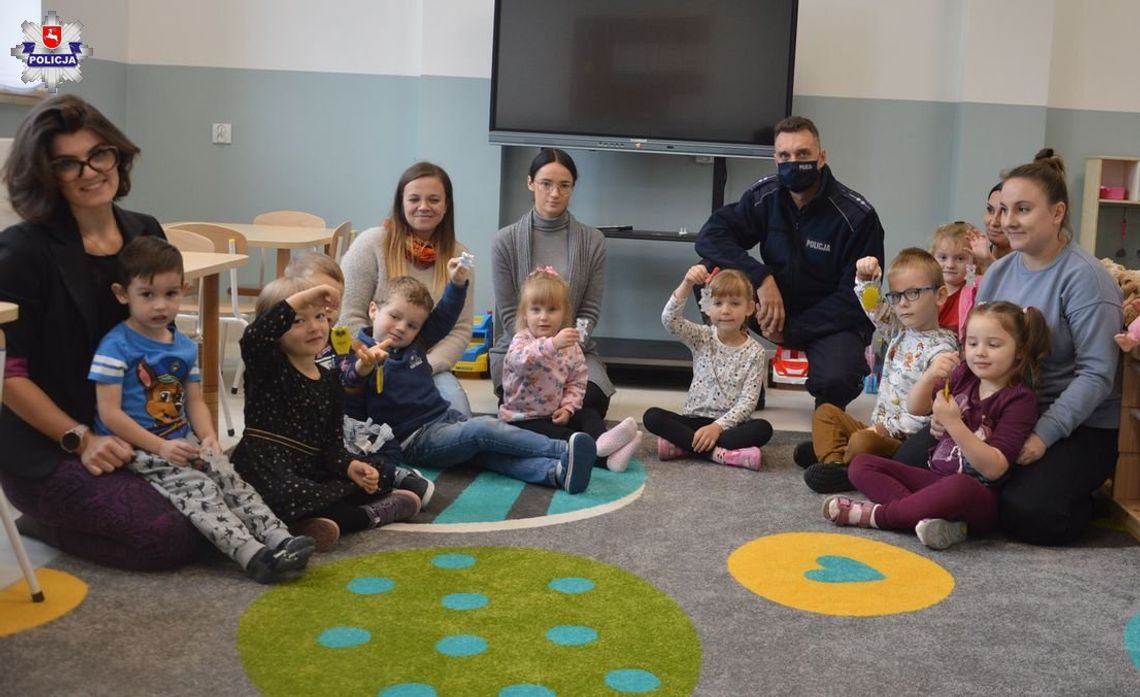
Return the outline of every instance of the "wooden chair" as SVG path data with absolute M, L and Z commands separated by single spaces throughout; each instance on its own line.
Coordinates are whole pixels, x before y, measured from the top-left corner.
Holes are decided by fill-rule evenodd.
M 332 240 L 325 248 L 325 253 L 332 258 L 339 264 L 352 241 L 353 234 L 351 222 L 346 221 L 337 226 L 334 232 Z
M 317 215 L 301 211 L 284 210 L 263 213 L 254 217 L 253 224 L 287 226 L 309 228 L 328 228 L 325 220 Z M 238 290 L 239 295 L 256 297 L 266 282 L 266 250 L 260 249 L 259 254 L 259 270 L 257 286 L 240 286 Z M 278 274 L 282 273 L 284 269 L 279 269 Z
M 214 240 L 205 235 L 174 225 L 164 227 L 167 240 L 182 252 L 218 252 L 218 247 Z M 203 337 L 201 319 L 203 314 L 201 305 L 203 296 L 201 290 L 203 281 L 200 279 L 195 290 L 186 294 L 176 319 L 193 322 L 193 329 L 188 335 L 197 343 L 201 344 Z M 219 402 L 228 436 L 233 436 L 235 432 L 229 403 L 224 392 L 219 392 Z M 224 384 L 225 380 L 221 370 L 221 360 L 219 360 L 219 384 Z M 224 251 L 228 251 L 229 247 L 227 243 Z
M 15 525 L 7 499 L 2 489 L 0 489 L 0 518 L 6 531 L 30 591 L 33 602 L 43 602 L 45 598 L 34 569 L 28 556 L 21 537 Z M 6 346 L 3 332 L 0 328 L 0 394 L 2 394 L 3 379 L 6 356 Z
M 229 291 L 222 301 L 219 313 L 219 320 L 222 325 L 222 332 L 219 356 L 219 365 L 224 364 L 229 326 L 237 325 L 243 333 L 255 309 L 255 302 L 243 300 L 238 292 L 238 284 L 237 269 L 230 269 L 229 274 Z M 211 240 L 214 246 L 213 251 L 234 254 L 248 255 L 248 245 L 243 233 L 225 226 L 211 223 L 188 222 L 175 224 L 167 228 L 168 233 L 173 230 L 187 231 Z M 231 393 L 236 394 L 240 386 L 244 367 L 239 358 L 238 367 L 231 388 Z

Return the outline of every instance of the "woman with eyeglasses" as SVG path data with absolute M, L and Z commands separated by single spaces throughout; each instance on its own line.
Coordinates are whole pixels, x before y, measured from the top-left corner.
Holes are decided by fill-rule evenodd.
M 977 293 L 977 302 L 1002 300 L 1041 309 L 1051 332 L 1051 351 L 1041 364 L 1041 380 L 1035 387 L 1040 416 L 1021 450 L 1001 494 L 1001 527 L 1013 537 L 1037 544 L 1062 544 L 1078 539 L 1092 517 L 1092 495 L 1115 470 L 1121 402 L 1119 351 L 1112 337 L 1124 325 L 1120 289 L 1097 259 L 1073 242 L 1068 233 L 1069 201 L 1063 161 L 1046 148 L 1032 161 L 1005 173 L 1000 191 L 1001 226 L 1013 251 L 990 266 Z M 896 458 L 915 465 L 920 455 L 913 450 L 919 439 L 910 439 Z
M 495 237 L 492 250 L 492 270 L 495 295 L 494 330 L 495 343 L 490 352 L 490 372 L 496 392 L 501 395 L 503 361 L 514 334 L 520 291 L 529 274 L 539 266 L 550 267 L 569 284 L 572 315 L 584 328 L 587 338 L 583 347 L 589 372 L 584 407 L 591 407 L 605 418 L 614 389 L 592 337 L 599 318 L 605 281 L 606 243 L 604 235 L 597 229 L 580 222 L 569 213 L 568 208 L 577 180 L 577 170 L 573 159 L 561 149 L 542 149 L 531 162 L 526 184 L 533 196 L 534 206 L 515 223 L 500 230 Z
M 467 252 L 467 248 L 456 240 L 452 182 L 444 169 L 430 162 L 418 162 L 405 170 L 398 181 L 389 216 L 382 225 L 363 231 L 349 248 L 341 262 L 345 280 L 341 319 L 354 336 L 359 329 L 373 326 L 369 316 L 369 304 L 374 301 L 378 306 L 386 303 L 388 280 L 409 275 L 427 286 L 434 302 L 439 301 L 448 282 L 448 261 Z M 470 418 L 471 410 L 467 396 L 458 380 L 451 372 L 471 341 L 473 322 L 474 274 L 472 268 L 465 305 L 458 320 L 449 334 L 428 348 L 427 357 L 432 368 L 436 387 L 453 408 Z
M 20 124 L 2 174 L 13 209 L 25 220 L 0 232 L 0 300 L 19 304 L 19 319 L 3 327 L 8 339 L 0 428 L 0 483 L 13 504 L 23 512 L 20 529 L 69 553 L 106 565 L 134 569 L 173 569 L 192 560 L 201 538 L 188 520 L 142 478 L 122 468 L 133 456 L 132 447 L 117 437 L 97 435 L 89 429 L 95 417 L 95 391 L 87 375 L 96 348 L 103 335 L 126 317 L 127 311 L 112 295 L 120 249 L 135 236 L 165 236 L 154 217 L 124 210 L 113 202 L 129 193 L 131 167 L 140 150 L 92 105 L 70 94 L 41 101 Z

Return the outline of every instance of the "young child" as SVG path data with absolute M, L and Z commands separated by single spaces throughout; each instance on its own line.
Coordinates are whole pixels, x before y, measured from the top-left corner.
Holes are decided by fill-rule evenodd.
M 185 288 L 180 251 L 159 237 L 137 237 L 119 253 L 120 276 L 112 288 L 117 300 L 128 307 L 129 317 L 103 337 L 92 362 L 89 379 L 96 383 L 97 415 L 94 426 L 97 434 L 115 435 L 138 449 L 127 468 L 143 476 L 184 514 L 207 539 L 242 566 L 249 576 L 262 583 L 271 583 L 302 571 L 314 550 L 314 540 L 308 537 L 293 537 L 253 488 L 232 472 L 215 469 L 213 464 L 224 464 L 211 415 L 203 399 L 195 343 L 179 332 L 173 325 Z M 188 440 L 192 427 L 197 443 Z
M 850 478 L 871 501 L 855 501 L 843 496 L 829 496 L 823 503 L 823 514 L 836 524 L 899 530 L 914 529 L 921 543 L 933 549 L 944 549 L 965 539 L 967 531 L 982 533 L 993 529 L 998 522 L 999 486 L 1034 427 L 1037 417 L 1035 394 L 1029 385 L 1037 381 L 1039 362 L 1050 350 L 1049 329 L 1041 312 L 1002 301 L 975 305 L 968 317 L 964 364 L 953 353 L 940 354 L 923 374 L 908 397 L 908 408 L 914 414 L 932 414 L 946 429 L 931 452 L 926 470 L 873 455 L 860 455 L 851 463 Z
M 413 492 L 398 489 L 383 497 L 379 492 L 380 473 L 368 462 L 351 457 L 343 446 L 343 396 L 338 374 L 316 365 L 315 358 L 326 346 L 330 333 L 328 313 L 339 305 L 340 293 L 328 285 L 315 286 L 302 279 L 282 277 L 266 285 L 257 299 L 256 316 L 240 341 L 245 368 L 245 431 L 232 457 L 236 470 L 260 492 L 272 509 L 295 529 L 316 539 L 317 551 L 332 550 L 341 534 L 372 528 L 413 517 L 420 509 L 420 500 Z
M 341 375 L 349 387 L 364 386 L 363 393 L 346 393 L 346 414 L 356 419 L 390 424 L 403 449 L 405 461 L 414 466 L 446 467 L 470 461 L 485 469 L 528 482 L 562 488 L 574 495 L 587 488 L 596 454 L 594 440 L 586 433 L 575 433 L 565 442 L 511 426 L 492 416 L 468 418 L 452 408 L 436 388 L 424 346 L 430 345 L 449 333 L 464 305 L 470 272 L 455 258 L 448 261 L 449 282 L 436 308 L 427 287 L 412 277 L 399 277 L 388 282 L 389 297 L 382 305 L 370 304 L 371 332 L 364 328 L 357 337 L 371 351 L 379 340 L 390 342 L 386 354 L 377 356 L 381 364 L 372 376 L 354 376 L 350 370 Z
M 942 224 L 935 231 L 930 250 L 941 268 L 948 295 L 940 310 L 938 320 L 939 326 L 950 329 L 960 338 L 964 337 L 965 319 L 973 304 L 979 278 L 973 275 L 972 266 L 976 267 L 971 240 L 982 236 L 973 226 L 961 221 Z
M 657 447 L 659 459 L 666 460 L 695 455 L 725 465 L 759 471 L 762 457 L 760 448 L 771 438 L 773 430 L 766 420 L 749 418 L 755 409 L 763 381 L 766 364 L 764 348 L 748 335 L 744 324 L 755 308 L 752 284 L 743 273 L 733 270 L 709 272 L 702 264 L 690 268 L 665 305 L 662 315 L 662 324 L 691 350 L 693 357 L 693 378 L 682 415 L 653 406 L 644 413 L 643 422 L 647 430 L 658 436 Z M 710 290 L 711 304 L 705 311 L 712 323 L 709 327 L 686 320 L 682 315 L 686 300 L 694 287 L 706 284 Z
M 370 422 L 360 422 L 345 415 L 343 425 L 344 445 L 351 455 L 372 464 L 380 474 L 379 493 L 384 496 L 394 489 L 405 489 L 414 493 L 421 499 L 421 509 L 427 507 L 434 492 L 434 483 L 417 470 L 399 466 L 403 454 L 388 424 L 374 424 Z M 328 285 L 343 295 L 345 282 L 342 270 L 333 258 L 323 253 L 308 251 L 296 256 L 286 268 L 284 276 L 303 279 L 315 285 Z M 329 309 L 328 318 L 331 326 L 330 339 L 323 350 L 315 358 L 319 366 L 338 373 L 347 369 L 347 364 L 361 360 L 375 364 L 366 352 L 360 355 L 352 348 L 352 339 L 347 327 L 338 325 L 339 308 Z
M 521 288 L 516 331 L 504 359 L 502 380 L 503 394 L 498 416 L 505 422 L 555 439 L 566 440 L 576 431 L 585 432 L 596 440 L 598 463 L 615 472 L 623 472 L 641 439 L 635 419 L 627 418 L 607 432 L 601 416 L 595 409 L 583 406 L 588 376 L 585 356 L 580 345 L 581 336 L 577 329 L 570 326 L 572 315 L 569 298 L 569 286 L 552 267 L 542 267 L 531 273 Z
M 945 301 L 947 293 L 940 265 L 931 254 L 919 248 L 908 248 L 900 252 L 891 262 L 886 275 L 890 290 L 882 299 L 900 326 L 888 345 L 885 355 L 882 378 L 869 426 L 833 405 L 822 405 L 813 413 L 812 442 L 798 445 L 793 458 L 805 468 L 804 479 L 809 488 L 819 493 L 834 493 L 852 489 L 846 466 L 860 453 L 892 456 L 906 437 L 924 428 L 930 419 L 907 412 L 906 397 L 935 357 L 944 353 L 958 354 L 957 334 L 938 325 L 939 309 Z M 864 257 L 856 263 L 856 293 L 861 293 L 861 286 L 880 275 L 876 257 Z

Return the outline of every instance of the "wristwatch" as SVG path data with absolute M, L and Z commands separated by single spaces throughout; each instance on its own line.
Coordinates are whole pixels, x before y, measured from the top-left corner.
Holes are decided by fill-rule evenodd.
M 59 440 L 59 444 L 62 449 L 68 453 L 77 454 L 82 446 L 83 438 L 89 431 L 89 427 L 83 424 L 79 424 L 63 433 Z

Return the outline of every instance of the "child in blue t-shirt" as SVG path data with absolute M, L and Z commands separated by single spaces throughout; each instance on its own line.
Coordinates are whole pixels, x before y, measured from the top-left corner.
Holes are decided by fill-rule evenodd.
M 468 418 L 453 409 L 436 388 L 424 345 L 430 345 L 450 332 L 464 304 L 470 272 L 455 258 L 447 262 L 450 280 L 435 310 L 429 290 L 416 279 L 404 276 L 388 282 L 388 298 L 382 305 L 370 304 L 371 332 L 363 329 L 357 337 L 376 360 L 376 368 L 364 376 L 351 369 L 341 373 L 347 387 L 352 388 L 346 392 L 345 411 L 351 418 L 389 424 L 402 448 L 405 461 L 414 466 L 446 467 L 470 461 L 485 469 L 525 481 L 564 489 L 572 495 L 587 489 L 596 456 L 595 442 L 587 433 L 573 433 L 568 441 L 557 440 L 509 425 L 492 416 Z
M 233 472 L 216 470 L 212 464 L 223 462 L 212 419 L 202 395 L 195 343 L 176 329 L 173 323 L 185 290 L 181 252 L 161 238 L 148 236 L 134 239 L 119 253 L 120 275 L 112 290 L 119 301 L 129 307 L 129 318 L 117 325 L 100 341 L 88 377 L 96 383 L 97 413 L 95 433 L 120 437 L 138 450 L 127 468 L 141 475 L 176 506 L 215 546 L 239 563 L 251 577 L 262 583 L 272 583 L 303 570 L 314 550 L 313 538 L 291 536 L 285 524 L 276 517 L 254 489 Z

